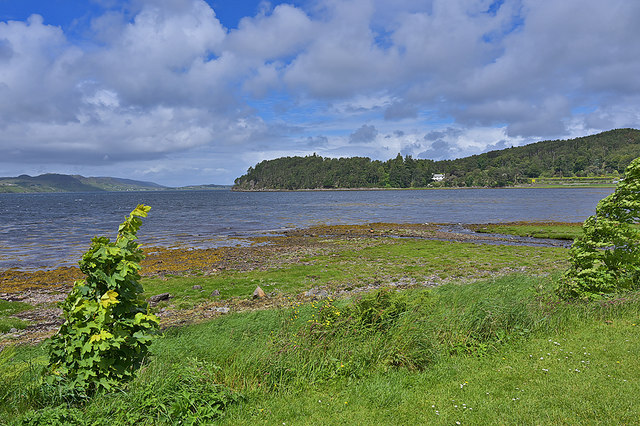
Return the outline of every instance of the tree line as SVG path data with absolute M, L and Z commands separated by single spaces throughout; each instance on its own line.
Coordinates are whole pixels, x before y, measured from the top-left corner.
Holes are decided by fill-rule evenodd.
M 640 131 L 635 129 L 616 129 L 594 135 L 574 139 L 543 141 L 519 147 L 514 147 L 453 160 L 442 160 L 416 159 L 398 154 L 395 158 L 386 161 L 372 160 L 366 157 L 324 158 L 315 154 L 303 157 L 285 157 L 263 161 L 248 169 L 246 174 L 236 179 L 234 189 L 241 190 L 278 190 L 356 188 L 415 188 L 437 185 L 452 187 L 502 187 L 531 182 L 531 178 L 552 177 L 584 177 L 622 174 L 633 159 L 640 156 Z M 446 178 L 441 182 L 434 182 L 433 174 L 443 174 Z

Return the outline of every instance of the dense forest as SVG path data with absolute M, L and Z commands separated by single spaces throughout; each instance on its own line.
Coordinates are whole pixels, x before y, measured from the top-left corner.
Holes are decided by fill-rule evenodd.
M 337 158 L 325 158 L 315 155 L 303 157 L 287 157 L 263 161 L 248 169 L 246 174 L 236 179 L 234 190 L 263 190 L 280 189 L 285 190 L 347 188 L 404 188 L 434 186 L 463 187 L 501 187 L 528 183 L 534 178 L 608 176 L 621 174 L 633 159 L 640 156 L 640 131 L 635 129 L 617 129 L 598 134 L 569 140 L 543 141 L 519 147 L 514 147 L 453 160 L 436 161 L 425 159 L 414 159 L 410 156 L 402 157 L 399 153 L 395 158 L 384 162 L 363 157 Z M 440 182 L 433 182 L 433 174 L 443 174 L 445 178 Z

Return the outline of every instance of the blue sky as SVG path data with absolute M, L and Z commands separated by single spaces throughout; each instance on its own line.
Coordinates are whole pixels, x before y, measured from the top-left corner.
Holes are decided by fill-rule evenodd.
M 171 186 L 207 183 L 230 183 L 258 161 L 287 155 L 362 156 L 385 160 L 399 153 L 417 158 L 448 159 L 549 139 L 572 138 L 620 127 L 640 127 L 640 2 L 621 0 L 565 0 L 558 2 L 527 0 L 319 0 L 285 2 L 201 0 L 74 0 L 0 0 L 0 176 L 51 172 L 141 179 Z

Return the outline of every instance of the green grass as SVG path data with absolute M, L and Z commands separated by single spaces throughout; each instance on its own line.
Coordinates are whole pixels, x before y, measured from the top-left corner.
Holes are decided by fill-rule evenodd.
M 533 424 L 629 424 L 637 422 L 640 411 L 636 402 L 638 363 L 634 355 L 640 348 L 636 337 L 638 329 L 622 316 L 614 325 L 604 325 L 595 321 L 586 321 L 568 332 L 564 331 L 542 335 L 521 343 L 502 347 L 497 351 L 485 357 L 457 357 L 437 364 L 425 371 L 411 373 L 404 370 L 377 371 L 359 380 L 345 380 L 338 385 L 321 387 L 308 391 L 266 395 L 255 404 L 232 407 L 225 418 L 225 424 L 361 424 L 457 424 Z
M 457 424 L 588 424 L 597 421 L 613 424 L 636 423 L 640 410 L 636 402 L 640 367 L 636 354 L 640 348 L 636 324 L 640 324 L 639 294 L 634 293 L 613 300 L 588 304 L 560 302 L 553 293 L 555 279 L 514 274 L 466 284 L 457 280 L 433 289 L 383 290 L 350 299 L 294 304 L 291 308 L 232 314 L 198 325 L 170 329 L 152 345 L 152 356 L 130 388 L 119 394 L 101 395 L 75 408 L 66 408 L 64 397 L 40 384 L 37 372 L 46 361 L 42 347 L 21 347 L 0 353 L 0 418 L 17 422 L 19 418 L 63 419 L 67 422 L 90 420 L 96 424 L 166 424 L 201 416 L 204 424 L 217 417 L 222 424 Z
M 529 271 L 536 274 L 548 273 L 566 266 L 566 250 L 561 248 L 546 248 L 515 246 L 483 245 L 478 244 L 406 239 L 387 239 L 371 247 L 359 248 L 341 248 L 327 255 L 306 257 L 297 263 L 264 270 L 244 271 L 223 271 L 205 276 L 174 277 L 169 279 L 149 278 L 143 280 L 146 296 L 168 292 L 174 297 L 171 303 L 178 308 L 188 308 L 205 301 L 233 298 L 249 298 L 258 285 L 267 293 L 297 294 L 315 286 L 326 286 L 330 288 L 353 288 L 390 283 L 418 284 L 427 283 L 434 284 L 453 279 L 485 278 L 498 274 L 516 271 Z M 212 290 L 220 290 L 220 296 L 211 298 Z M 341 247 L 345 244 L 357 245 L 357 242 L 341 242 Z M 202 286 L 202 291 L 193 289 L 194 284 Z
M 33 308 L 31 305 L 25 303 L 8 301 L 0 299 L 0 332 L 5 333 L 9 331 L 13 328 L 20 329 L 24 329 L 28 324 L 24 321 L 10 316 Z
M 582 223 L 510 223 L 506 224 L 490 224 L 475 226 L 474 231 L 481 233 L 495 233 L 528 237 L 573 240 L 582 234 Z

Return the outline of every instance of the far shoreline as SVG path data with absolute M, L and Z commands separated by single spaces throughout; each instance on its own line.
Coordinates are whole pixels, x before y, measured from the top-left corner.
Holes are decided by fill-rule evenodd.
M 572 189 L 587 188 L 585 189 L 604 188 L 616 188 L 616 184 L 593 184 L 591 185 L 527 185 L 492 187 L 483 187 L 479 186 L 465 187 L 422 187 L 400 188 L 369 188 L 365 187 L 353 188 L 321 188 L 281 189 L 272 188 L 268 189 L 243 189 L 231 188 L 230 191 L 235 192 L 320 192 L 343 191 L 388 191 L 427 190 L 458 190 L 481 189 L 564 189 L 562 188 Z

